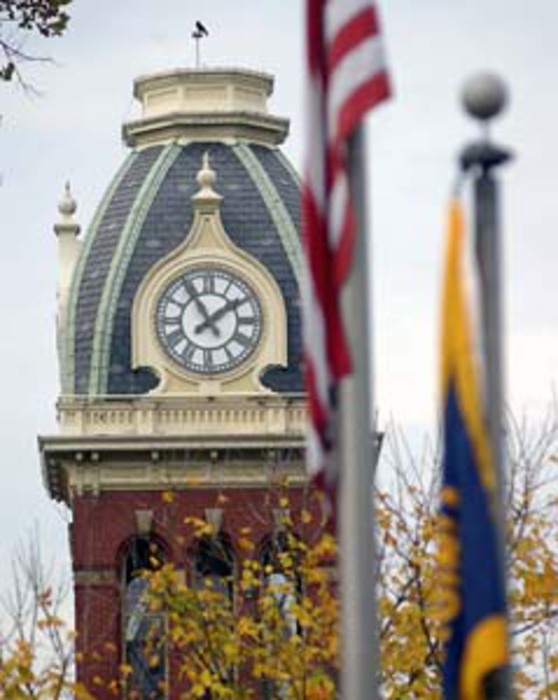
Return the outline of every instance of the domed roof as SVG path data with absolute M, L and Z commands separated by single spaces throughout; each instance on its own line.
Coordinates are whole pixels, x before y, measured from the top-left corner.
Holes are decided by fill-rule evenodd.
M 277 392 L 302 392 L 299 291 L 301 256 L 298 234 L 300 222 L 300 192 L 296 173 L 276 145 L 286 134 L 286 121 L 263 114 L 263 108 L 254 101 L 259 84 L 260 94 L 271 92 L 270 76 L 240 71 L 177 71 L 147 78 L 136 89 L 144 102 L 144 118 L 124 127 L 127 140 L 135 145 L 107 190 L 93 218 L 75 268 L 60 333 L 60 353 L 63 394 L 70 395 L 138 395 L 154 390 L 159 379 L 148 369 L 132 369 L 131 331 L 132 305 L 141 282 L 154 265 L 183 242 L 193 221 L 192 196 L 200 189 L 195 179 L 206 151 L 217 177 L 215 189 L 223 198 L 221 206 L 222 225 L 233 243 L 263 264 L 277 282 L 284 298 L 287 313 L 288 367 L 268 369 L 261 381 Z M 205 72 L 215 90 L 224 85 L 238 85 L 238 98 L 228 112 L 213 103 L 213 120 L 206 106 L 197 104 L 196 109 L 186 110 L 168 96 L 170 86 L 198 85 Z M 162 93 L 160 82 L 165 81 L 166 107 L 149 112 L 149 97 Z

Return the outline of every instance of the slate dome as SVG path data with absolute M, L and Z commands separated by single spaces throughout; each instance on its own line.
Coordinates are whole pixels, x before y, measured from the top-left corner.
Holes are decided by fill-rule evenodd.
M 243 70 L 190 70 L 184 69 L 137 78 L 133 92 L 142 104 L 142 118 L 123 126 L 123 136 L 131 150 L 107 189 L 93 217 L 72 274 L 59 335 L 62 383 L 64 395 L 141 395 L 155 389 L 158 379 L 148 368 L 133 370 L 131 358 L 131 309 L 139 285 L 152 267 L 184 241 L 194 218 L 191 197 L 200 189 L 195 179 L 206 151 L 217 177 L 214 189 L 222 196 L 221 215 L 224 228 L 233 242 L 264 265 L 278 283 L 286 303 L 288 334 L 288 367 L 268 369 L 262 378 L 263 384 L 280 393 L 302 392 L 299 289 L 301 269 L 300 229 L 300 187 L 296 173 L 279 148 L 288 131 L 288 121 L 267 114 L 267 98 L 272 92 L 273 80 L 269 75 Z

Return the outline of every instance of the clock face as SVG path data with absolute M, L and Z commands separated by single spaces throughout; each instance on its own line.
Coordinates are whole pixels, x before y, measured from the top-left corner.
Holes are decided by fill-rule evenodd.
M 194 268 L 183 273 L 168 284 L 160 295 L 156 309 L 156 329 L 159 340 L 166 351 L 182 368 L 192 372 L 207 375 L 225 372 L 236 367 L 249 357 L 259 343 L 262 330 L 262 311 L 258 298 L 249 284 L 239 277 L 225 269 L 207 266 Z

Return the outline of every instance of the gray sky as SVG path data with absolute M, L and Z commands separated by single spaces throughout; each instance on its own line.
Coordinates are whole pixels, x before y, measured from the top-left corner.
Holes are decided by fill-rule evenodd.
M 504 175 L 505 270 L 508 385 L 513 410 L 539 417 L 548 404 L 558 378 L 557 225 L 558 219 L 555 166 L 558 161 L 558 98 L 554 85 L 558 54 L 558 5 L 550 0 L 528 4 L 521 0 L 478 0 L 465 3 L 435 1 L 392 0 L 382 5 L 385 34 L 396 95 L 393 101 L 376 112 L 370 121 L 370 202 L 373 233 L 376 394 L 381 421 L 392 418 L 413 434 L 434 430 L 437 393 L 437 345 L 440 271 L 443 246 L 445 210 L 453 176 L 455 155 L 464 142 L 476 134 L 476 128 L 461 112 L 456 96 L 465 77 L 479 69 L 491 68 L 506 76 L 512 95 L 510 110 L 493 129 L 497 140 L 512 147 L 518 157 Z M 277 75 L 272 110 L 293 120 L 286 151 L 299 169 L 302 160 L 303 30 L 301 1 L 214 0 L 204 4 L 203 14 L 194 14 L 193 2 L 132 0 L 76 2 L 67 37 L 28 47 L 53 55 L 57 65 L 28 67 L 26 76 L 43 92 L 40 98 L 29 98 L 14 86 L 0 86 L 0 171 L 3 176 L 0 201 L 3 253 L 0 258 L 1 362 L 4 399 L 0 406 L 2 470 L 1 549 L 3 563 L 17 542 L 39 521 L 47 551 L 64 561 L 67 555 L 65 522 L 43 492 L 35 436 L 56 431 L 54 403 L 58 392 L 55 334 L 56 243 L 52 229 L 63 184 L 69 178 L 79 205 L 78 219 L 84 228 L 124 153 L 119 134 L 121 122 L 136 114 L 130 90 L 135 74 L 194 63 L 194 50 L 189 31 L 198 18 L 212 31 L 202 50 L 206 65 L 236 65 L 265 70 Z

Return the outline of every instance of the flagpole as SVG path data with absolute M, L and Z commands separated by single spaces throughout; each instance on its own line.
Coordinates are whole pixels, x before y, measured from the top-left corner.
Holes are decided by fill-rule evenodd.
M 368 282 L 368 252 L 365 154 L 366 148 L 364 128 L 360 125 L 349 140 L 349 180 L 356 221 L 356 239 L 352 271 L 344 289 L 341 301 L 353 366 L 353 373 L 341 382 L 339 389 L 339 458 L 341 478 L 338 494 L 341 611 L 342 615 L 341 696 L 345 700 L 376 700 L 377 694 L 378 661 L 375 582 L 375 535 L 373 509 L 373 484 L 375 460 L 374 434 L 372 429 L 373 403 L 372 367 L 370 341 L 370 290 Z
M 511 153 L 489 141 L 487 122 L 502 112 L 507 103 L 507 91 L 503 82 L 495 76 L 487 74 L 472 77 L 466 84 L 463 95 L 465 109 L 472 116 L 484 123 L 485 133 L 481 139 L 465 148 L 461 157 L 462 166 L 466 170 L 472 169 L 474 176 L 475 227 L 477 257 L 480 276 L 480 297 L 486 394 L 485 401 L 488 428 L 497 478 L 497 498 L 494 504 L 499 543 L 500 571 L 505 582 L 506 562 L 504 526 L 504 495 L 503 488 L 505 471 L 504 428 L 503 408 L 504 402 L 504 387 L 502 353 L 502 295 L 501 272 L 502 262 L 499 205 L 499 185 L 495 173 L 496 169 L 511 159 Z M 510 700 L 513 696 L 510 669 L 500 669 L 486 678 L 485 691 L 487 700 Z

